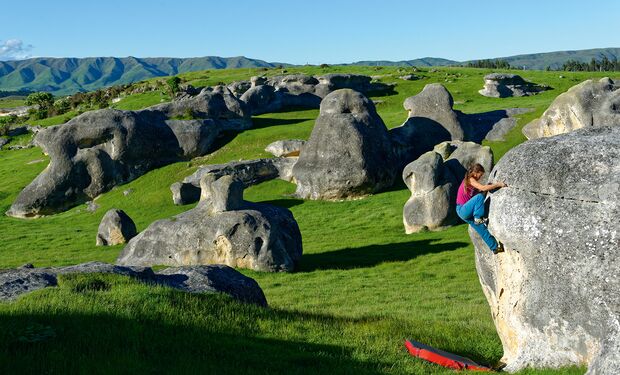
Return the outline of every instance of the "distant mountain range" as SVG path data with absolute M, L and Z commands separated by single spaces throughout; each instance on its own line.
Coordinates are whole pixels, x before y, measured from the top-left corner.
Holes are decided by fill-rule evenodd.
M 0 91 L 7 91 L 27 90 L 32 91 L 48 91 L 60 96 L 81 91 L 91 91 L 104 87 L 135 82 L 155 77 L 175 75 L 181 73 L 212 69 L 271 67 L 289 64 L 270 63 L 260 60 L 243 57 L 232 57 L 228 58 L 210 56 L 195 58 L 144 58 L 128 57 L 124 58 L 108 57 L 82 58 L 32 58 L 24 60 L 6 61 L 0 61 Z
M 104 87 L 134 82 L 155 77 L 175 75 L 181 73 L 211 69 L 244 68 L 290 66 L 291 64 L 269 62 L 243 57 L 232 57 L 228 58 L 210 56 L 194 58 L 144 58 L 128 57 L 124 58 L 108 57 L 82 58 L 36 58 L 12 61 L 0 61 L 0 91 L 15 91 L 22 90 L 51 92 L 57 95 L 66 95 L 81 91 L 91 91 Z M 569 59 L 587 63 L 593 58 L 598 60 L 605 56 L 610 59 L 620 59 L 620 48 L 601 48 L 595 49 L 529 54 L 501 57 L 513 66 L 521 69 L 542 70 L 549 66 L 556 69 Z M 360 61 L 346 65 L 395 66 L 445 66 L 466 64 L 468 61 L 462 62 L 440 58 L 427 57 L 418 59 L 402 61 Z

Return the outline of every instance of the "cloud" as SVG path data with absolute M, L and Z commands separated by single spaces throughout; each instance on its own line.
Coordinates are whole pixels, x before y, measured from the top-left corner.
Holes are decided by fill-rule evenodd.
M 30 52 L 34 47 L 31 45 L 25 45 L 22 40 L 18 39 L 9 39 L 5 41 L 0 41 L 0 59 L 5 61 L 10 60 L 16 60 L 23 59 L 27 58 L 31 56 Z

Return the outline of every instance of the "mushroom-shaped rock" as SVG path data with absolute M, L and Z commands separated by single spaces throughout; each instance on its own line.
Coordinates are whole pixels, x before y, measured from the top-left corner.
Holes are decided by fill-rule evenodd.
M 102 219 L 98 228 L 96 243 L 97 246 L 111 246 L 126 243 L 137 234 L 135 223 L 133 221 L 123 210 L 113 209 L 109 209 Z
M 582 128 L 613 125 L 620 125 L 620 86 L 609 78 L 603 78 L 599 80 L 588 80 L 572 87 L 566 92 L 559 95 L 551 104 L 541 117 L 524 126 L 523 133 L 529 139 L 533 139 L 561 134 Z
M 617 374 L 620 355 L 620 206 L 620 126 L 585 129 L 561 135 L 526 142 L 511 150 L 502 158 L 491 174 L 491 179 L 507 182 L 508 187 L 495 192 L 490 199 L 489 230 L 505 246 L 506 252 L 493 256 L 475 232 L 469 231 L 476 249 L 476 264 L 481 285 L 490 305 L 493 318 L 504 348 L 504 361 L 511 372 L 527 367 L 556 367 L 587 363 L 589 374 Z
M 96 197 L 117 185 L 133 180 L 150 170 L 176 161 L 188 159 L 206 154 L 221 130 L 240 129 L 251 126 L 250 114 L 245 110 L 245 105 L 228 92 L 217 88 L 213 90 L 204 90 L 196 97 L 156 106 L 140 111 L 125 111 L 106 109 L 84 113 L 63 125 L 53 126 L 39 132 L 35 137 L 35 141 L 50 158 L 50 165 L 20 193 L 6 214 L 17 217 L 35 217 L 57 213 Z M 171 120 L 170 118 L 185 114 L 189 110 L 198 120 Z
M 503 73 L 492 73 L 484 77 L 484 88 L 478 91 L 481 95 L 489 97 L 503 98 L 508 97 L 517 97 L 534 95 L 549 88 L 537 85 L 524 80 L 521 76 L 515 74 Z
M 455 142 L 444 142 L 436 146 L 434 150 L 426 153 L 416 160 L 405 167 L 402 176 L 404 181 L 411 192 L 411 196 L 406 203 L 403 210 L 403 223 L 408 234 L 425 230 L 439 230 L 457 223 L 458 219 L 455 210 L 456 193 L 459 185 L 463 178 L 467 168 L 474 163 L 479 163 L 489 172 L 493 164 L 493 156 L 489 147 L 470 142 L 453 141 Z
M 269 205 L 247 202 L 242 199 L 243 184 L 229 176 L 218 177 L 208 174 L 201 178 L 201 201 L 197 207 L 171 218 L 157 221 L 153 223 L 129 242 L 117 259 L 117 263 L 123 265 L 168 265 L 172 266 L 218 264 L 224 264 L 234 267 L 247 268 L 259 271 L 293 271 L 302 254 L 301 234 L 292 213 L 287 209 Z
M 299 156 L 301 150 L 307 141 L 304 140 L 292 139 L 294 140 L 281 140 L 273 142 L 266 147 L 265 151 L 270 153 L 277 157 L 288 157 Z
M 446 88 L 440 84 L 429 84 L 417 95 L 407 98 L 404 102 L 404 108 L 409 111 L 408 118 L 401 126 L 390 129 L 389 133 L 392 141 L 396 158 L 401 169 L 408 163 L 416 159 L 426 152 L 432 150 L 434 146 L 444 141 L 459 140 L 464 140 L 464 131 L 460 119 L 460 112 L 453 110 L 453 98 Z
M 230 295 L 231 297 L 240 301 L 266 307 L 267 301 L 261 288 L 255 280 L 244 275 L 229 266 L 223 265 L 199 265 L 197 266 L 188 266 L 167 268 L 156 273 L 156 280 L 161 283 L 185 291 L 195 293 L 222 293 Z
M 357 197 L 376 192 L 392 185 L 395 173 L 395 169 L 392 163 L 391 145 L 386 127 L 376 112 L 374 104 L 361 93 L 346 88 L 334 92 L 325 97 L 321 103 L 320 112 L 310 137 L 300 154 L 299 158 L 293 169 L 293 176 L 297 184 L 296 194 L 300 197 L 310 199 L 340 199 Z

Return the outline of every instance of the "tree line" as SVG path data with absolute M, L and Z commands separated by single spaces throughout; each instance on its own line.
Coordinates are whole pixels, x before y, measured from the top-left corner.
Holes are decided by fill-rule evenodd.
M 609 59 L 607 56 L 604 56 L 599 60 L 592 58 L 590 62 L 581 62 L 574 60 L 569 60 L 563 64 L 559 70 L 570 71 L 620 71 L 620 63 L 615 56 L 613 59 Z M 546 70 L 552 70 L 549 66 Z

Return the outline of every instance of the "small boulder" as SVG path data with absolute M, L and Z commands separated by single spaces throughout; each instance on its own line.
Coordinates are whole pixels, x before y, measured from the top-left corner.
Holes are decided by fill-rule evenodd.
M 293 168 L 292 174 L 297 184 L 296 196 L 308 199 L 339 199 L 359 197 L 379 191 L 392 185 L 396 173 L 392 163 L 392 155 L 391 144 L 386 127 L 377 113 L 373 103 L 361 93 L 348 89 L 336 90 L 324 98 L 321 104 L 320 112 L 310 137 Z
M 158 282 L 181 290 L 193 293 L 222 293 L 230 295 L 233 298 L 246 303 L 250 303 L 265 307 L 267 307 L 267 301 L 261 288 L 255 280 L 244 275 L 232 268 L 225 265 L 200 265 L 198 266 L 188 266 L 167 268 L 156 273 L 156 278 Z
M 620 125 L 620 86 L 609 78 L 603 78 L 597 81 L 588 80 L 572 87 L 566 92 L 559 95 L 539 119 L 533 121 L 523 127 L 523 134 L 529 139 L 533 139 L 566 133 L 577 129 L 610 125 L 615 126 Z
M 270 153 L 277 157 L 290 157 L 299 156 L 301 150 L 307 141 L 304 140 L 292 139 L 294 140 L 284 140 L 276 141 L 268 145 L 265 149 L 265 151 Z
M 99 226 L 96 241 L 96 246 L 112 246 L 126 243 L 137 234 L 136 227 L 133 221 L 124 211 L 116 209 L 109 209 L 102 219 Z
M 483 89 L 479 90 L 479 93 L 484 96 L 497 98 L 514 97 L 528 96 L 537 94 L 550 88 L 544 86 L 540 86 L 524 80 L 521 76 L 515 74 L 501 73 L 492 73 L 484 77 L 485 84 Z
M 424 230 L 439 230 L 458 223 L 459 219 L 455 211 L 455 206 L 457 190 L 464 177 L 467 168 L 474 163 L 479 163 L 489 172 L 493 164 L 493 156 L 489 147 L 470 142 L 452 141 L 454 142 L 444 142 L 436 146 L 433 151 L 427 152 L 404 168 L 402 176 L 404 181 L 411 192 L 411 196 L 406 203 L 403 210 L 403 221 L 407 235 Z

